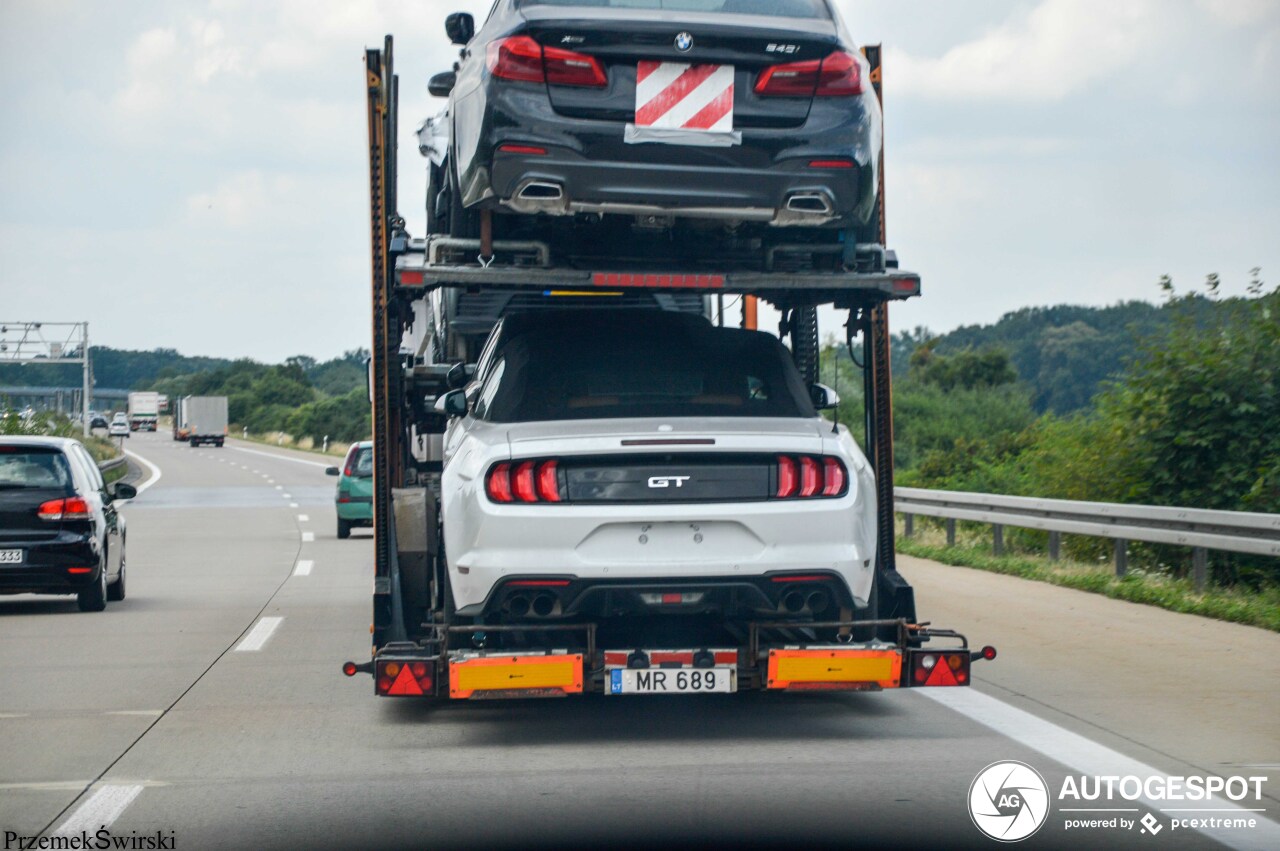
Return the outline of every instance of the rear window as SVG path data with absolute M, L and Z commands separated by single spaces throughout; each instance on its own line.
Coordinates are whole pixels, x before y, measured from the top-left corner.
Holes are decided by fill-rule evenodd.
M 643 328 L 557 326 L 527 333 L 509 341 L 498 354 L 498 361 L 477 398 L 476 416 L 495 422 L 520 422 L 632 417 L 811 417 L 817 415 L 785 348 L 771 335 L 738 329 L 658 323 Z
M 368 477 L 373 475 L 373 455 L 371 447 L 364 447 L 357 450 L 352 463 L 352 467 L 353 475 L 359 477 Z
M 817 19 L 830 19 L 824 0 L 519 0 L 519 7 L 524 8 L 538 6 L 582 7 L 735 14 Z
M 72 476 L 67 460 L 60 450 L 47 448 L 0 446 L 0 490 L 33 489 L 59 490 L 69 494 L 74 492 Z

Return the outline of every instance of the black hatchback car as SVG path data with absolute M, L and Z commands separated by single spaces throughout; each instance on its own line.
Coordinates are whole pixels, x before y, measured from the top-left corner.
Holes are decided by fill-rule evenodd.
M 448 160 L 435 170 L 428 206 L 454 236 L 475 236 L 478 209 L 523 214 L 619 214 L 650 223 L 678 218 L 829 228 L 860 227 L 873 218 L 882 130 L 880 106 L 870 84 L 867 61 L 854 45 L 830 0 L 498 0 L 479 32 L 468 13 L 450 15 L 445 25 L 451 40 L 464 46 L 458 68 L 432 78 L 431 93 L 450 96 Z
M 34 593 L 49 594 L 75 594 L 81 611 L 102 611 L 108 601 L 124 600 L 126 587 L 125 520 L 117 511 L 115 501 L 136 496 L 136 488 L 120 481 L 106 486 L 96 464 L 80 442 L 65 438 L 7 436 L 0 438 L 0 594 Z

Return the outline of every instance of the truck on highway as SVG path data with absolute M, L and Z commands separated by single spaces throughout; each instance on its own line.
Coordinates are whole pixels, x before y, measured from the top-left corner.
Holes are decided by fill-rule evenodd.
M 175 406 L 173 431 L 175 440 L 187 441 L 193 448 L 207 443 L 222 447 L 228 430 L 228 399 L 224 396 L 186 396 L 178 400 Z
M 372 354 L 374 587 L 369 661 L 343 663 L 343 674 L 370 673 L 376 695 L 441 700 L 762 691 L 855 691 L 969 685 L 971 662 L 995 658 L 995 648 L 972 649 L 965 635 L 919 621 L 911 587 L 895 565 L 888 307 L 920 294 L 921 281 L 883 247 L 883 167 L 874 222 L 877 241 L 830 247 L 801 239 L 762 246 L 746 241 L 717 244 L 709 232 L 678 250 L 642 216 L 623 241 L 607 243 L 495 238 L 491 210 L 479 210 L 476 238 L 434 232 L 411 238 L 396 210 L 397 83 L 390 35 L 382 48 L 366 51 L 372 247 Z M 854 427 L 834 422 L 838 393 L 817 382 L 818 306 L 846 312 L 845 340 L 862 374 L 866 417 Z M 760 300 L 778 309 L 782 319 L 778 337 L 755 329 Z M 742 328 L 725 327 L 724 297 L 742 300 Z M 880 50 L 863 50 L 879 98 Z
M 140 391 L 128 393 L 127 406 L 129 423 L 131 431 L 155 431 L 158 423 L 160 394 L 152 391 Z

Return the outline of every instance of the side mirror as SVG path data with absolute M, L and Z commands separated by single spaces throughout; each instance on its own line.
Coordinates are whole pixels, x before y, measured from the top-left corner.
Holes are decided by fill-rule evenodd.
M 452 71 L 448 71 L 435 74 L 430 79 L 428 83 L 428 90 L 431 95 L 437 97 L 447 97 L 451 93 L 456 81 L 456 73 Z
M 475 32 L 474 18 L 471 14 L 463 12 L 456 12 L 447 16 L 445 23 L 446 32 L 452 43 L 459 45 L 465 45 L 470 42 Z
M 839 397 L 835 390 L 828 386 L 814 383 L 809 386 L 811 400 L 815 408 L 819 410 L 823 410 L 835 408 L 839 403 Z
M 467 415 L 469 406 L 465 391 L 458 389 L 450 391 L 437 399 L 435 406 L 436 411 L 452 417 L 459 417 Z
M 118 481 L 111 484 L 108 489 L 109 493 L 114 500 L 128 500 L 137 497 L 137 490 L 133 485 L 123 482 Z
M 471 364 L 457 363 L 452 366 L 446 375 L 446 382 L 450 389 L 459 389 L 464 387 L 475 375 L 475 365 Z
M 337 466 L 330 466 L 325 469 L 325 474 L 329 476 L 340 476 L 340 471 Z

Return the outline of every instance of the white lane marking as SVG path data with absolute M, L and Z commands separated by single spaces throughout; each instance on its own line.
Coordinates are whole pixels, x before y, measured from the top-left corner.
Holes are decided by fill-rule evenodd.
M 310 575 L 315 562 L 311 560 L 298 560 L 293 576 L 305 576 Z
M 138 496 L 159 481 L 162 475 L 160 468 L 154 464 L 131 450 L 124 450 L 125 454 L 133 458 L 149 468 L 151 473 L 151 477 L 140 485 L 135 486 Z
M 300 504 L 291 502 L 288 507 L 294 508 L 298 508 Z
M 291 494 L 287 493 L 282 493 L 282 497 L 286 499 L 290 499 L 292 498 Z
M 234 650 L 238 652 L 260 651 L 283 620 L 283 617 L 262 617 Z
M 269 484 L 275 484 L 275 480 L 269 478 L 268 481 Z
M 304 514 L 300 514 L 296 516 L 300 522 L 309 522 L 309 515 Z
M 311 542 L 315 540 L 315 536 L 313 532 L 308 531 L 306 532 L 302 532 L 301 536 L 302 542 Z
M 278 460 L 283 460 L 324 468 L 335 465 L 333 464 L 328 464 L 301 459 L 279 454 L 248 449 L 236 446 L 231 446 L 234 450 L 271 458 Z
M 260 471 L 256 469 L 254 469 L 251 471 L 255 474 L 260 474 Z
M 275 488 L 277 490 L 283 490 L 283 486 L 281 485 L 276 485 Z
M 975 721 L 1084 775 L 1112 775 L 1168 778 L 1163 772 L 988 695 L 968 688 L 920 689 L 915 692 Z M 1217 830 L 1211 828 L 1192 828 L 1231 848 L 1244 849 L 1280 849 L 1280 823 L 1253 816 L 1258 822 L 1256 829 L 1245 831 Z M 1158 812 L 1163 802 L 1143 797 L 1138 802 Z M 1222 809 L 1248 818 L 1249 809 L 1230 805 Z
M 109 715 L 130 716 L 144 716 L 157 717 L 164 714 L 164 710 L 122 710 L 120 711 L 109 711 L 103 714 Z
M 141 785 L 121 785 L 108 784 L 99 787 L 95 793 L 71 814 L 54 833 L 55 836 L 72 836 L 84 831 L 96 831 L 103 828 L 109 828 L 140 793 L 145 788 Z
M 18 718 L 29 717 L 30 713 L 0 713 L 0 719 L 9 719 Z

